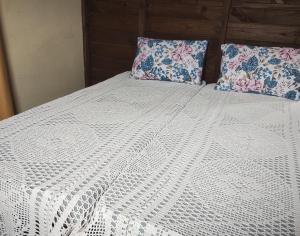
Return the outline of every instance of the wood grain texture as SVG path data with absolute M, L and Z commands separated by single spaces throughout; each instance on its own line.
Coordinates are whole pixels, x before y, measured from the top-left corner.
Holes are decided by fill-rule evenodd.
M 104 80 L 120 72 L 131 69 L 136 49 L 136 37 L 143 36 L 164 39 L 182 39 L 209 40 L 209 44 L 204 73 L 204 79 L 209 83 L 216 82 L 218 78 L 221 58 L 220 45 L 226 42 L 232 42 L 255 45 L 300 47 L 300 0 L 294 0 L 109 0 L 83 0 L 85 12 L 85 20 L 84 34 L 86 38 L 86 84 L 90 85 Z
M 145 26 L 147 18 L 147 10 L 146 12 L 147 6 L 147 2 L 148 4 L 147 0 L 140 0 L 139 9 L 139 17 L 138 28 L 138 32 L 140 36 L 143 36 L 145 32 Z
M 285 0 L 281 1 L 271 0 L 233 0 L 228 24 L 228 28 L 226 37 L 226 41 L 229 42 L 245 43 L 253 45 L 272 46 L 279 46 L 300 47 L 300 0 Z
M 84 35 L 86 43 L 85 49 L 86 61 L 85 65 L 86 73 L 86 85 L 88 86 L 106 79 L 116 74 L 130 69 L 135 55 L 137 38 L 141 29 L 140 26 L 141 17 L 139 12 L 142 5 L 141 0 L 83 0 L 85 12 L 85 19 L 84 21 L 85 27 Z

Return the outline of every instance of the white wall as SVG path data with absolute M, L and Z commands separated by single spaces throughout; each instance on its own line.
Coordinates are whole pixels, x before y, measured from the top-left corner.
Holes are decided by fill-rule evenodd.
M 7 52 L 16 104 L 18 112 L 23 111 L 51 100 L 62 96 L 84 87 L 84 72 L 81 11 L 81 0 L 0 0 L 0 6 L 4 37 Z

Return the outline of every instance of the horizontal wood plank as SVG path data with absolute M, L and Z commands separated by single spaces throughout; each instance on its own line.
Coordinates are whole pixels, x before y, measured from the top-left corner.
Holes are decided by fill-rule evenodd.
M 270 25 L 266 25 L 251 23 L 228 23 L 228 29 L 227 40 L 241 40 L 239 41 L 245 40 L 257 42 L 258 46 L 261 40 L 263 42 L 280 43 L 282 42 L 290 44 L 300 44 L 300 28 L 297 26 L 286 26 Z
M 105 57 L 101 55 L 92 55 L 91 58 L 91 63 L 90 65 L 92 69 L 103 68 L 107 69 L 108 70 L 120 70 L 124 71 L 131 70 L 133 61 L 133 58 L 123 59 L 117 59 L 113 56 L 109 57 Z
M 103 30 L 125 30 L 129 32 L 137 33 L 138 31 L 137 20 L 138 22 L 138 15 L 127 15 L 117 14 L 119 15 L 102 14 L 96 15 L 98 14 L 93 14 L 88 17 L 88 22 L 89 22 L 87 26 L 89 29 L 94 28 L 99 28 Z
M 137 33 L 128 32 L 128 31 L 123 29 L 117 30 L 111 30 L 109 29 L 105 30 L 101 28 L 89 28 L 88 30 L 89 38 L 89 42 L 90 44 L 99 43 L 109 44 L 128 45 L 132 45 L 135 47 L 137 43 Z
M 232 6 L 235 6 L 241 4 L 250 4 L 254 5 L 259 4 L 275 4 L 284 6 L 285 5 L 300 5 L 300 4 L 299 0 L 232 0 Z
M 116 13 L 129 14 L 135 14 L 138 10 L 138 5 L 140 0 L 112 0 L 114 1 L 100 0 L 97 1 L 93 0 L 87 0 L 86 3 L 87 1 L 88 14 L 101 13 L 113 14 L 114 16 Z
M 230 22 L 256 23 L 274 25 L 300 26 L 300 4 L 298 8 L 257 8 L 237 7 L 233 7 L 231 13 L 230 18 Z
M 224 1 L 222 0 L 148 0 L 148 5 L 155 5 L 159 6 L 166 5 L 170 7 L 168 8 L 177 8 L 184 7 L 189 8 L 192 12 L 192 8 L 196 6 L 201 6 L 216 7 L 220 7 L 224 6 Z
M 189 19 L 185 19 L 166 17 L 148 17 L 146 25 L 146 31 L 153 32 L 165 34 L 165 33 L 176 34 L 179 36 L 184 36 L 189 38 L 189 36 L 193 37 L 197 36 L 201 39 L 208 38 L 212 38 L 216 37 L 219 33 L 222 25 L 221 22 L 215 21 L 199 20 Z
M 201 21 L 201 20 L 208 21 L 222 21 L 223 19 L 223 5 L 221 6 L 214 6 L 200 5 L 196 5 L 192 7 L 182 4 L 183 5 L 178 5 L 171 7 L 169 5 L 165 4 L 158 4 L 156 5 L 149 5 L 148 10 L 149 17 L 150 16 L 158 17 L 160 16 L 169 17 L 184 18 L 193 19 Z
M 110 57 L 112 56 L 117 59 L 130 59 L 134 57 L 136 50 L 136 46 L 130 45 L 106 44 L 108 43 L 91 43 L 91 47 L 94 49 L 90 51 L 90 54 L 91 56 L 96 55 L 100 55 L 104 57 Z

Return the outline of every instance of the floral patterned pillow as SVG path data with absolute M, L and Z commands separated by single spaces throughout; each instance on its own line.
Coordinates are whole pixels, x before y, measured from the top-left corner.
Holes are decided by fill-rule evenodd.
M 132 76 L 137 79 L 148 80 L 153 80 L 170 81 L 194 84 L 200 84 L 201 82 L 204 60 L 208 42 L 206 41 L 173 40 L 162 40 L 139 37 L 138 40 L 138 45 L 137 54 L 133 64 L 132 72 Z
M 227 91 L 232 90 L 240 92 L 246 92 L 257 93 L 288 98 L 292 100 L 300 100 L 300 49 L 272 47 L 261 47 L 232 44 L 225 44 L 221 46 L 223 54 L 221 68 L 221 78 L 219 79 L 215 88 L 219 90 Z

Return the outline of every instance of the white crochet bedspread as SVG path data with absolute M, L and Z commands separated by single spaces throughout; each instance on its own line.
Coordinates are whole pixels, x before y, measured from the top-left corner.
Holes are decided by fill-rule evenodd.
M 107 81 L 36 108 L 0 123 L 0 235 L 113 235 L 300 235 L 300 103 L 268 96 L 213 91 L 213 84 L 202 88 L 184 84 L 153 81 L 140 81 L 129 79 L 128 73 L 124 73 Z

